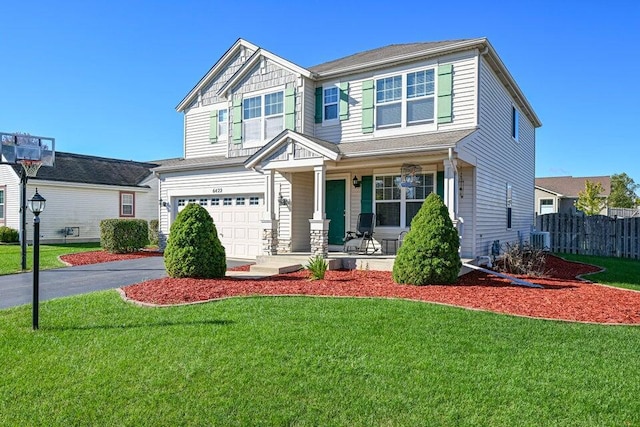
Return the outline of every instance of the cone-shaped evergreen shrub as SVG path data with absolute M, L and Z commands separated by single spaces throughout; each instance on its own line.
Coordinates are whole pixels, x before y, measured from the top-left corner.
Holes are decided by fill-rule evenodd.
M 447 208 L 439 197 L 433 192 L 427 198 L 411 223 L 411 229 L 407 234 L 397 254 L 393 268 L 393 279 L 397 283 L 420 285 L 437 284 L 450 284 L 456 281 L 461 265 L 459 254 L 459 236 L 451 221 Z
M 188 204 L 179 214 L 170 229 L 170 234 L 164 254 L 164 261 L 167 272 L 170 277 L 216 278 L 225 276 L 226 270 L 226 256 L 225 249 L 220 242 L 214 222 L 208 212 L 201 206 L 197 204 Z

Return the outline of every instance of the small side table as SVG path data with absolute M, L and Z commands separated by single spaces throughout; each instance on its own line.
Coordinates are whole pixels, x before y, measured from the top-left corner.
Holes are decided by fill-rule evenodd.
M 388 238 L 386 239 L 381 239 L 382 246 L 385 254 L 390 255 L 388 254 L 394 255 L 397 253 L 398 245 L 398 239 L 392 238 Z M 391 245 L 392 251 L 389 250 Z

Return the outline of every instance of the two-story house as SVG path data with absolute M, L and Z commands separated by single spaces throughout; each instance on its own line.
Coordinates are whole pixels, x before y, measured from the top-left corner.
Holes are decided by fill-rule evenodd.
M 359 53 L 306 69 L 242 39 L 232 45 L 177 106 L 177 111 L 184 113 L 184 159 L 170 161 L 155 169 L 160 178 L 161 230 L 166 236 L 178 212 L 188 203 L 200 203 L 211 213 L 228 256 L 250 258 L 262 254 L 301 252 L 321 254 L 341 247 L 346 230 L 355 230 L 358 213 L 375 213 L 375 239 L 396 238 L 407 229 L 428 193 L 435 192 L 442 197 L 461 235 L 461 257 L 470 258 L 488 254 L 493 240 L 510 241 L 528 237 L 534 218 L 535 129 L 542 124 L 487 38 L 437 42 L 393 45 Z

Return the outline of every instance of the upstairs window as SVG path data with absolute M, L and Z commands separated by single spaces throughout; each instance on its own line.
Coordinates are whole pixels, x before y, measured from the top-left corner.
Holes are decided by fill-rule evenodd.
M 324 121 L 329 121 L 338 119 L 338 113 L 339 91 L 338 87 L 333 86 L 324 89 L 323 100 L 323 105 Z
M 218 111 L 218 140 L 226 141 L 228 137 L 228 109 L 222 109 Z
M 376 128 L 380 129 L 409 126 L 434 122 L 435 100 L 435 77 L 434 68 L 415 72 L 377 79 L 375 88 L 376 98 Z
M 517 141 L 519 141 L 519 112 L 514 105 L 513 107 L 512 105 L 512 118 L 511 133 L 513 138 Z
M 135 193 L 131 192 L 120 192 L 120 217 L 135 217 Z
M 270 140 L 281 132 L 284 128 L 284 93 L 281 91 L 244 99 L 242 107 L 243 113 L 243 139 L 246 147 L 259 146 L 263 141 Z

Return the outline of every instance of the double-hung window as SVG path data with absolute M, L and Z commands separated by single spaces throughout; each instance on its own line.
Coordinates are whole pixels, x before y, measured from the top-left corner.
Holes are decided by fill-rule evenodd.
M 434 68 L 399 75 L 377 79 L 375 88 L 376 94 L 376 128 L 381 129 L 397 127 L 403 127 L 434 122 L 435 100 L 435 81 Z
M 120 192 L 120 217 L 131 217 L 135 216 L 135 193 L 131 192 Z
M 284 128 L 284 95 L 282 91 L 243 99 L 243 137 L 245 146 L 259 146 L 265 141 L 271 139 L 280 133 Z
M 435 178 L 433 173 L 427 173 L 423 174 L 416 174 L 410 182 L 405 182 L 406 186 L 402 185 L 402 175 L 381 175 L 375 176 L 375 209 L 377 226 L 399 227 L 404 228 L 410 227 L 411 222 L 419 210 L 427 196 L 431 193 L 435 191 Z
M 323 89 L 323 107 L 324 121 L 328 121 L 337 120 L 338 118 L 339 89 L 335 86 L 331 86 Z
M 519 141 L 519 112 L 515 106 L 512 106 L 512 121 L 511 132 L 512 138 L 513 138 L 517 141 Z
M 222 109 L 218 111 L 218 118 L 217 116 L 218 124 L 218 140 L 226 141 L 228 138 L 228 109 Z

